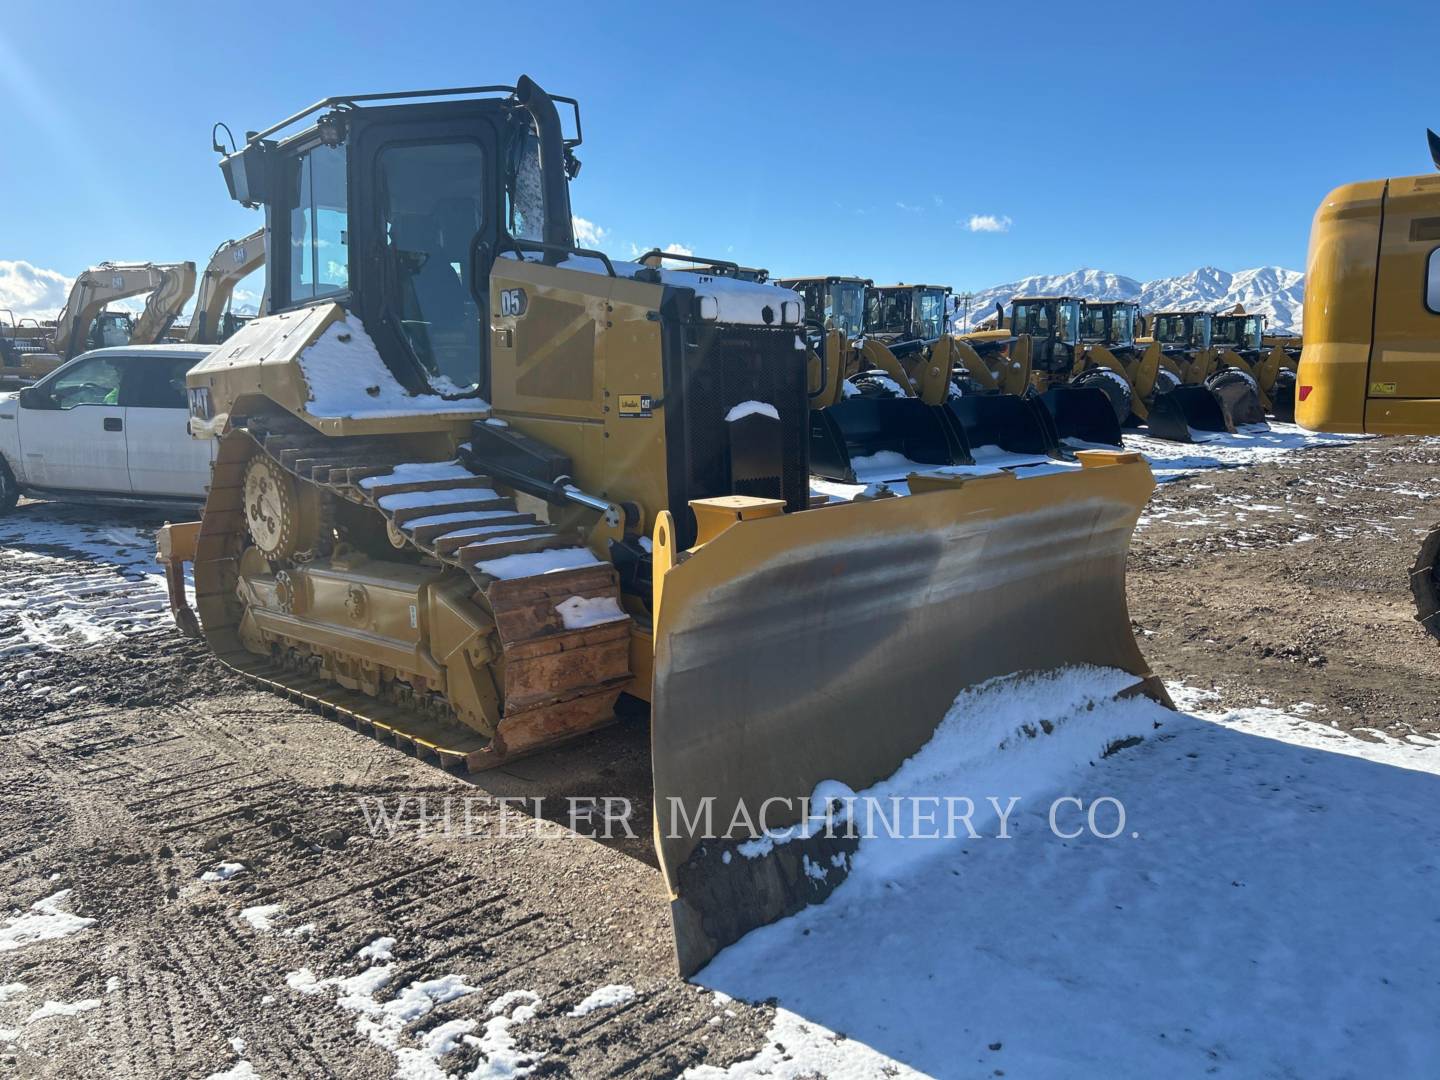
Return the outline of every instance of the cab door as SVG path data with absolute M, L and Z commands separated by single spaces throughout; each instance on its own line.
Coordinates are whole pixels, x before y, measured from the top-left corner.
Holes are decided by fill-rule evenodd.
M 498 135 L 489 117 L 438 117 L 418 122 L 373 122 L 359 130 L 349 151 L 353 203 L 349 223 L 355 249 L 352 259 L 363 320 L 383 356 L 408 357 L 409 374 L 441 392 L 488 391 L 489 277 L 500 233 L 497 177 L 509 162 L 501 160 Z
M 1433 307 L 1432 283 L 1440 247 L 1440 174 L 1390 180 L 1385 204 L 1376 287 L 1373 348 L 1369 376 L 1369 396 L 1373 399 L 1430 399 L 1425 407 L 1431 420 L 1440 414 L 1440 361 L 1440 308 Z M 1367 415 L 1381 419 L 1389 402 L 1372 399 Z M 1398 405 L 1399 412 L 1413 419 L 1412 406 Z
M 203 499 L 208 487 L 215 441 L 190 438 L 187 427 L 188 413 L 185 374 L 199 360 L 192 356 L 138 356 L 124 358 L 121 374 L 120 402 L 124 407 L 130 490 L 135 494 Z
M 79 357 L 36 385 L 17 410 L 25 482 L 34 486 L 62 490 L 128 494 L 130 490 L 124 408 L 119 401 L 122 358 L 114 355 L 91 355 Z

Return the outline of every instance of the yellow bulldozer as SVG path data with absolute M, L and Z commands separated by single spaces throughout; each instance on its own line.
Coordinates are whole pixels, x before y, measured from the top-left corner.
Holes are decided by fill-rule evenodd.
M 1302 350 L 1296 390 L 1296 420 L 1305 428 L 1329 432 L 1440 435 L 1440 173 L 1349 183 L 1327 194 L 1313 220 L 1307 263 Z M 1437 525 L 1425 538 L 1409 575 L 1419 621 L 1432 636 L 1440 635 L 1440 529 Z M 1440 135 L 1427 131 L 1431 159 L 1440 170 Z
M 484 770 L 610 724 L 621 694 L 649 703 L 657 850 L 671 904 L 679 968 L 687 974 L 750 929 L 794 911 L 822 895 L 807 867 L 826 838 L 799 836 L 754 859 L 727 825 L 776 797 L 801 799 L 831 780 L 864 790 L 923 746 L 961 689 L 998 676 L 1085 663 L 1126 670 L 1140 691 L 1165 698 L 1138 651 L 1125 611 L 1127 541 L 1154 481 L 1139 455 L 1097 452 L 1055 475 L 912 475 L 909 495 L 811 507 L 808 400 L 818 389 L 805 343 L 805 302 L 793 291 L 721 274 L 621 262 L 575 245 L 568 188 L 578 169 L 579 105 L 520 78 L 515 86 L 328 98 L 253 136 L 220 162 L 232 198 L 267 212 L 269 312 L 247 323 L 187 376 L 192 435 L 219 440 L 213 477 L 201 520 L 167 527 L 158 539 L 177 619 L 252 680 L 455 769 Z M 772 829 L 800 823 L 804 802 L 767 818 Z M 184 565 L 193 566 L 195 611 L 187 604 Z

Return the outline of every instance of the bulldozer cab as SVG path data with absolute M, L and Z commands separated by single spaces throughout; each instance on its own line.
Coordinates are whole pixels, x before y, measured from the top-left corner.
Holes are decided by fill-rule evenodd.
M 541 251 L 551 263 L 573 250 L 567 178 L 579 169 L 571 151 L 580 142 L 578 105 L 574 104 L 576 137 L 564 138 L 555 119 L 552 146 L 546 147 L 521 98 L 524 86 L 426 92 L 403 104 L 367 104 L 375 95 L 327 99 L 249 139 L 245 148 L 221 161 L 232 197 L 248 206 L 264 205 L 274 262 L 268 270 L 272 311 L 280 312 L 335 300 L 357 311 L 385 362 L 406 390 L 454 396 L 488 393 L 489 276 L 492 262 L 505 251 Z M 318 113 L 314 125 L 277 139 L 282 133 Z
M 1163 346 L 1196 349 L 1210 348 L 1212 336 L 1212 315 L 1202 312 L 1163 312 L 1150 315 L 1150 324 L 1153 338 Z
M 1262 347 L 1265 324 L 1265 316 L 1257 314 L 1218 314 L 1213 317 L 1213 341 L 1215 345 L 1240 351 L 1245 350 L 1259 351 Z
M 869 287 L 866 292 L 864 329 L 866 333 L 902 339 L 937 340 L 946 332 L 950 290 L 948 286 L 896 284 L 898 285 Z
M 1080 334 L 1082 342 L 1100 344 L 1110 348 L 1132 348 L 1135 343 L 1135 326 L 1139 306 L 1133 302 L 1113 301 L 1086 301 L 1082 304 Z
M 860 337 L 865 331 L 866 290 L 874 285 L 869 279 L 835 276 L 781 279 L 775 283 L 782 287 L 792 289 L 803 296 L 806 312 L 813 318 L 820 320 L 825 330 L 840 330 L 849 341 Z

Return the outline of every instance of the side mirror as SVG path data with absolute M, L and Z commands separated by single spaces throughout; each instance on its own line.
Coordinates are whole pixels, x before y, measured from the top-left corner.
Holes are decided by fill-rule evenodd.
M 22 388 L 19 393 L 18 400 L 20 407 L 26 409 L 34 409 L 38 407 L 37 402 L 43 399 L 43 395 L 32 386 Z

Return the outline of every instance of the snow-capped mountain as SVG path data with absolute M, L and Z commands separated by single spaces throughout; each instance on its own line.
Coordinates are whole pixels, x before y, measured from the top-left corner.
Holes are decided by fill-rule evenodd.
M 1061 275 L 1036 275 L 975 292 L 970 303 L 970 322 L 972 327 L 993 314 L 995 303 L 1007 303 L 1015 294 L 1061 295 L 1110 300 L 1135 300 L 1144 312 L 1173 309 L 1199 309 L 1219 311 L 1241 304 L 1247 312 L 1267 314 L 1269 330 L 1300 333 L 1303 308 L 1304 274 L 1280 267 L 1268 266 L 1233 273 L 1206 266 L 1182 275 L 1145 282 L 1117 274 L 1088 268 Z

